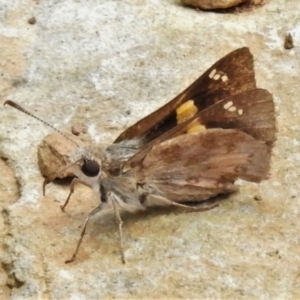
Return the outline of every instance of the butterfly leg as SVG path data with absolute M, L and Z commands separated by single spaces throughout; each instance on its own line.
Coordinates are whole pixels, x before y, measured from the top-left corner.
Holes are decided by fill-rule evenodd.
M 116 221 L 118 225 L 119 229 L 120 248 L 121 256 L 122 263 L 125 264 L 125 259 L 124 250 L 123 239 L 122 228 L 123 222 L 120 215 L 119 210 L 117 206 L 117 204 L 115 200 L 112 200 L 112 202 L 114 209 L 116 217 Z
M 81 232 L 80 237 L 75 250 L 71 258 L 70 259 L 65 261 L 65 263 L 70 263 L 74 261 L 77 255 L 79 248 L 81 244 L 86 231 L 87 225 L 91 217 L 93 216 L 103 209 L 103 205 L 101 204 L 95 208 L 92 212 L 90 212 L 86 219 L 84 223 L 83 228 Z
M 43 194 L 45 197 L 46 190 L 46 186 L 50 183 L 54 181 L 58 176 L 59 178 L 59 174 L 60 174 L 66 170 L 74 167 L 81 159 L 77 161 L 60 170 L 51 176 L 46 178 L 45 179 L 43 183 L 42 190 L 43 188 Z
M 74 178 L 71 183 L 70 187 L 70 191 L 68 196 L 64 204 L 60 206 L 62 211 L 64 211 L 71 197 L 71 196 L 74 192 L 74 188 L 75 184 L 80 183 L 82 182 L 77 178 Z
M 46 185 L 52 182 L 54 179 L 46 178 L 45 179 L 43 182 L 43 187 L 42 185 L 43 192 L 43 196 L 45 196 L 46 190 Z
M 74 178 L 71 183 L 70 187 L 70 191 L 68 196 L 64 204 L 60 206 L 62 211 L 64 211 L 71 197 L 71 196 L 74 192 L 74 187 L 76 183 L 81 182 L 79 179 L 75 178 Z M 45 197 L 45 191 L 46 185 L 53 181 L 53 180 L 46 178 L 43 183 L 43 194 Z

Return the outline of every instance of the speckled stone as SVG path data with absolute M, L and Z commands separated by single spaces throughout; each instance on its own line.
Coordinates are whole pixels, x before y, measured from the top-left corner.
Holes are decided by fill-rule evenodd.
M 120 261 L 117 225 L 113 214 L 92 218 L 77 259 L 74 263 L 66 265 L 64 261 L 72 254 L 86 216 L 99 202 L 87 187 L 78 185 L 65 213 L 61 211 L 59 204 L 64 202 L 69 192 L 68 185 L 50 184 L 46 196 L 42 196 L 42 177 L 38 169 L 37 148 L 42 139 L 52 131 L 37 121 L 9 107 L 0 109 L 1 193 L 2 222 L 1 241 L 0 299 L 9 299 L 192 298 L 284 299 L 300 297 L 299 261 L 300 241 L 299 237 L 300 177 L 300 108 L 298 98 L 300 91 L 300 52 L 299 1 L 274 0 L 262 7 L 239 14 L 218 14 L 190 9 L 173 0 L 149 1 L 134 0 L 116 1 L 84 1 L 80 0 L 52 1 L 2 1 L 0 33 L 0 85 L 2 102 L 8 99 L 16 101 L 58 128 L 70 127 L 74 124 L 84 124 L 95 148 L 108 146 L 125 128 L 170 100 L 222 56 L 239 47 L 248 46 L 254 54 L 257 84 L 274 94 L 277 113 L 278 138 L 274 151 L 270 179 L 258 185 L 240 182 L 240 191 L 212 211 L 187 213 L 176 209 L 151 210 L 140 214 L 123 216 L 126 265 Z M 296 46 L 288 51 L 282 48 L 286 32 L 291 32 Z M 27 22 L 33 15 L 37 21 L 33 26 Z

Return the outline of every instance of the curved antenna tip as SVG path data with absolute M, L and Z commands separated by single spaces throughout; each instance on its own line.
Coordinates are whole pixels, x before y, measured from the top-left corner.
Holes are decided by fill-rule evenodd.
M 15 104 L 16 103 L 10 100 L 6 100 L 3 104 L 3 106 L 7 105 L 14 106 Z

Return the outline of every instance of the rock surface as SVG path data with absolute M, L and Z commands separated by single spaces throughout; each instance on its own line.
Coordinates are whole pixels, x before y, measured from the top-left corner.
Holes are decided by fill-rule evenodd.
M 240 5 L 244 5 L 248 7 L 249 7 L 257 5 L 262 5 L 266 4 L 267 0 L 181 0 L 181 2 L 185 5 L 191 6 L 205 10 L 212 10 L 225 9 L 233 7 Z
M 197 7 L 203 9 L 209 10 L 218 9 L 223 9 L 228 8 L 242 4 L 245 0 L 200 0 L 181 0 L 181 1 L 183 4 L 192 6 Z
M 170 100 L 218 59 L 238 47 L 249 46 L 255 58 L 256 77 L 258 85 L 272 92 L 276 103 L 278 119 L 278 139 L 274 151 L 271 178 L 258 185 L 243 183 L 238 194 L 233 195 L 217 209 L 201 213 L 185 213 L 178 210 L 155 210 L 135 215 L 123 215 L 126 265 L 120 263 L 117 226 L 113 215 L 92 219 L 76 261 L 68 266 L 64 262 L 74 250 L 84 218 L 98 203 L 89 189 L 78 185 L 65 214 L 61 211 L 58 203 L 63 203 L 69 191 L 68 186 L 51 184 L 46 197 L 42 197 L 42 177 L 38 169 L 37 148 L 40 142 L 51 130 L 33 119 L 9 107 L 3 107 L 0 112 L 1 194 L 2 219 L 1 224 L 1 240 L 0 299 L 71 299 L 128 298 L 300 298 L 299 260 L 300 154 L 300 108 L 298 99 L 300 92 L 300 49 L 299 0 L 274 0 L 262 7 L 239 14 L 217 14 L 209 12 L 200 12 L 181 6 L 176 0 L 148 1 L 135 0 L 95 2 L 77 0 L 55 1 L 2 1 L 0 36 L 0 84 L 2 101 L 9 99 L 16 101 L 58 128 L 80 123 L 85 125 L 96 146 L 103 147 L 109 145 L 120 132 L 139 119 Z M 286 32 L 291 32 L 295 47 L 286 51 L 283 46 Z M 36 22 L 28 24 L 33 16 Z

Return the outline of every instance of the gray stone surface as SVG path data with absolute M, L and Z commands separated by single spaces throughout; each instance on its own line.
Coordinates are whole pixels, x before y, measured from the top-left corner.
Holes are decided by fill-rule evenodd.
M 2 104 L 6 99 L 15 100 L 55 126 L 60 128 L 80 123 L 85 125 L 95 145 L 108 145 L 123 129 L 168 101 L 196 78 L 219 58 L 238 47 L 249 46 L 254 56 L 258 86 L 268 89 L 274 95 L 278 118 L 278 139 L 274 151 L 271 178 L 259 185 L 246 183 L 241 185 L 240 192 L 214 210 L 202 213 L 183 213 L 177 210 L 152 211 L 132 216 L 124 215 L 125 252 L 128 264 L 122 265 L 120 261 L 117 229 L 113 215 L 108 215 L 102 219 L 95 217 L 91 223 L 76 262 L 69 265 L 63 264 L 73 251 L 84 218 L 97 202 L 86 187 L 78 187 L 66 213 L 61 212 L 58 202 L 63 202 L 68 192 L 68 186 L 52 185 L 44 198 L 41 189 L 42 179 L 37 166 L 37 147 L 43 137 L 52 130 L 7 106 L 0 109 L 1 197 L 2 214 L 1 231 L 1 246 L 0 299 L 88 299 L 111 298 L 234 298 L 288 299 L 300 297 L 299 179 L 300 165 L 300 107 L 299 103 L 300 53 L 300 1 L 274 0 L 262 7 L 241 13 L 220 14 L 196 11 L 182 6 L 176 0 L 78 1 L 72 0 L 58 1 L 0 0 L 0 88 Z M 290 50 L 283 49 L 284 37 L 288 31 L 294 38 L 295 48 Z M 36 18 L 36 24 L 27 23 L 32 16 Z

